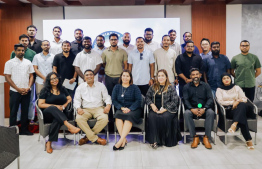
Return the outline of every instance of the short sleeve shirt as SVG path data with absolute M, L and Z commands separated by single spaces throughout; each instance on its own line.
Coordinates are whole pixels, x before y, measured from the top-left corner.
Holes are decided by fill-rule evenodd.
M 28 48 L 25 50 L 24 58 L 30 60 L 32 62 L 34 57 L 36 54 L 36 52 Z M 11 54 L 10 60 L 11 59 L 15 58 L 15 53 L 14 50 Z
M 156 49 L 161 48 L 160 44 L 158 42 L 152 41 L 152 42 L 148 44 L 146 42 L 144 46 L 146 50 L 151 50 L 149 51 L 154 52 Z
M 233 57 L 231 61 L 231 68 L 234 69 L 235 69 L 235 84 L 243 88 L 250 88 L 254 87 L 256 83 L 255 76 L 255 69 L 260 68 L 261 68 L 261 64 L 257 56 L 253 54 L 249 53 L 247 55 L 239 54 Z
M 56 42 L 54 38 L 51 42 L 50 40 L 50 47 L 49 52 L 53 54 L 54 55 L 64 52 L 62 50 L 62 46 L 63 40 L 61 39 L 60 38 L 59 42 Z
M 30 42 L 29 43 L 28 48 L 34 51 L 34 53 L 35 51 L 37 55 L 38 53 L 42 52 L 42 47 L 41 49 L 42 41 L 41 40 L 35 39 L 34 43 L 33 44 L 32 46 Z
M 50 104 L 58 105 L 62 105 L 66 103 L 67 102 L 67 98 L 65 97 L 69 96 L 69 94 L 67 90 L 63 87 L 62 87 L 59 95 L 55 95 L 50 92 L 51 91 L 47 91 L 44 89 L 42 89 L 39 96 L 39 99 L 45 99 L 45 103 Z

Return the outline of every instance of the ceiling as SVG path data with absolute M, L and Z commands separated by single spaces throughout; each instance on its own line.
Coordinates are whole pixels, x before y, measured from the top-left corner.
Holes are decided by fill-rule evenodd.
M 262 4 L 262 0 L 0 0 L 1 5 L 2 4 L 13 5 L 22 5 L 26 3 L 31 3 L 35 5 L 40 7 L 61 6 L 118 6 L 139 5 L 165 5 L 163 4 L 170 5 L 189 5 L 195 2 L 212 3 L 223 3 L 223 2 L 227 4 Z

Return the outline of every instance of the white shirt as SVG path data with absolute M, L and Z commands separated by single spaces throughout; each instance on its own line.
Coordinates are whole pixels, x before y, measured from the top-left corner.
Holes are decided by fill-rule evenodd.
M 10 60 L 9 60 L 5 63 L 4 74 L 11 75 L 11 78 L 12 80 L 18 88 L 29 88 L 29 75 L 32 73 L 34 73 L 34 69 L 32 63 L 27 59 L 23 58 L 22 61 L 18 58 L 16 57 Z M 10 86 L 10 90 L 17 92 L 14 88 Z
M 45 56 L 43 53 L 43 52 L 40 53 L 35 55 L 32 62 L 33 65 L 38 66 L 38 70 L 46 77 L 48 73 L 52 72 L 52 68 L 54 57 L 54 55 L 50 53 L 49 53 Z M 43 79 L 41 77 L 37 76 L 36 78 L 36 82 L 39 84 L 43 84 Z
M 54 38 L 51 42 L 50 40 L 50 47 L 49 52 L 53 54 L 54 55 L 61 53 L 62 53 L 62 44 L 63 40 L 61 39 L 60 38 L 59 42 L 56 42 Z
M 74 98 L 74 104 L 73 104 L 75 108 L 95 108 L 104 106 L 104 103 L 108 104 L 112 104 L 111 98 L 104 84 L 103 84 L 99 82 L 94 82 L 94 83 L 91 88 L 86 82 L 79 85 L 76 90 Z
M 95 70 L 96 66 L 103 63 L 102 60 L 101 55 L 92 49 L 90 53 L 86 53 L 84 50 L 80 52 L 77 54 L 75 59 L 73 63 L 73 66 L 75 66 L 79 67 L 83 74 L 88 69 Z M 85 81 L 79 76 L 79 84 Z M 98 75 L 99 74 L 95 75 L 95 81 L 98 81 Z
M 150 42 L 152 43 L 148 43 L 150 44 L 145 43 L 144 48 L 148 50 L 151 50 L 153 53 L 156 49 L 161 48 L 160 44 L 158 42 L 152 41 Z
M 119 47 L 123 49 L 128 53 L 129 53 L 135 49 L 135 46 L 131 44 L 130 43 L 128 47 L 126 47 L 122 44 L 117 47 Z
M 103 52 L 106 48 L 105 46 L 103 49 L 101 49 L 96 46 L 97 47 L 95 47 L 92 49 L 100 54 L 100 56 L 101 56 Z

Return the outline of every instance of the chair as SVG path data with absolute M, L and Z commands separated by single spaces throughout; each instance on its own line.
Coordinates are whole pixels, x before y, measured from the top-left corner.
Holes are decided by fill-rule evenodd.
M 49 135 L 49 129 L 51 125 L 51 123 L 44 123 L 44 118 L 43 114 L 41 110 L 38 106 L 38 98 L 36 102 L 37 115 L 39 123 L 39 136 L 38 141 L 40 141 L 40 136 L 42 136 L 45 140 L 45 137 Z M 64 136 L 64 138 L 66 138 L 65 134 L 65 130 L 69 130 L 68 129 L 65 125 L 62 125 L 60 129 L 61 130 L 63 130 Z M 73 114 L 74 119 L 72 120 L 68 120 L 68 121 L 70 124 L 75 125 L 75 110 L 74 112 L 74 116 Z M 75 146 L 76 137 L 75 133 L 74 136 L 74 144 Z M 71 103 L 70 102 L 68 106 L 72 106 L 72 101 Z M 46 150 L 46 148 L 44 144 L 45 149 L 43 150 Z
M 219 117 L 217 111 L 217 106 L 215 100 L 214 101 L 214 105 L 213 109 L 216 115 L 215 116 L 214 122 L 212 130 L 214 133 L 214 142 L 212 143 L 216 144 L 216 139 L 217 129 L 218 121 Z M 204 129 L 205 123 L 205 119 L 201 119 L 202 118 L 198 119 L 193 119 L 194 123 L 195 123 L 195 127 L 203 127 Z M 189 130 L 186 124 L 185 119 L 184 117 L 184 143 L 186 143 L 186 135 L 190 134 L 188 133 L 190 132 L 186 132 Z M 185 112 L 185 108 L 183 103 L 182 102 L 182 106 L 183 116 Z
M 228 129 L 230 128 L 233 122 L 233 120 L 231 119 L 227 119 L 226 116 L 226 112 L 224 107 L 220 104 L 216 100 L 218 107 L 220 111 L 219 112 L 222 120 L 221 121 L 221 125 L 219 127 L 223 132 L 224 130 L 225 136 L 225 144 L 227 144 Z M 256 117 L 255 119 L 249 118 L 247 119 L 249 130 L 255 132 L 255 140 L 254 144 L 256 145 L 257 137 L 256 139 L 257 130 L 258 114 L 258 110 L 257 106 L 248 99 L 248 102 L 252 104 L 254 113 L 255 113 Z
M 20 162 L 19 157 L 20 159 L 19 141 L 19 130 L 17 126 L 9 127 L 0 126 L 0 168 L 2 169 L 6 167 L 10 164 L 16 159 L 17 159 L 17 168 L 19 169 L 20 167 Z
M 145 143 L 145 121 L 147 112 L 145 111 L 147 111 L 147 107 L 145 103 L 145 98 L 142 94 L 141 97 L 142 95 L 141 107 L 144 107 L 144 112 L 143 119 L 141 124 L 133 124 L 133 126 L 131 126 L 137 128 L 141 130 L 141 134 L 136 132 L 130 132 L 130 134 L 138 134 L 143 135 L 143 143 Z M 117 141 L 117 132 L 116 125 L 114 122 L 114 126 L 115 140 L 115 144 Z M 113 115 L 115 115 L 115 109 L 113 103 L 112 106 Z

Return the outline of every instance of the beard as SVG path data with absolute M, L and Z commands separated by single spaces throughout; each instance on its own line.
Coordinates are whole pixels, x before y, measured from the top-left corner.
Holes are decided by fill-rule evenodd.
M 115 47 L 117 46 L 117 44 L 113 44 L 110 46 Z
M 194 52 L 190 51 L 186 51 L 187 54 L 192 54 Z
M 103 47 L 105 45 L 101 43 L 100 43 L 96 45 L 98 46 L 96 47 Z
M 63 50 L 64 53 L 69 53 L 69 51 L 67 51 Z
M 87 45 L 89 46 L 85 45 L 84 48 L 89 50 L 90 48 L 91 50 L 91 45 Z
M 82 37 L 75 37 L 75 40 L 80 41 L 82 40 Z
M 129 45 L 130 43 L 130 41 L 128 40 L 123 40 L 123 42 L 125 45 Z
M 200 82 L 200 78 L 194 78 L 193 81 L 195 83 L 199 83 Z
M 145 42 L 148 43 L 152 41 L 152 39 L 148 38 L 150 39 L 146 38 L 145 37 Z
M 212 50 L 212 55 L 219 55 L 220 54 L 220 50 Z

